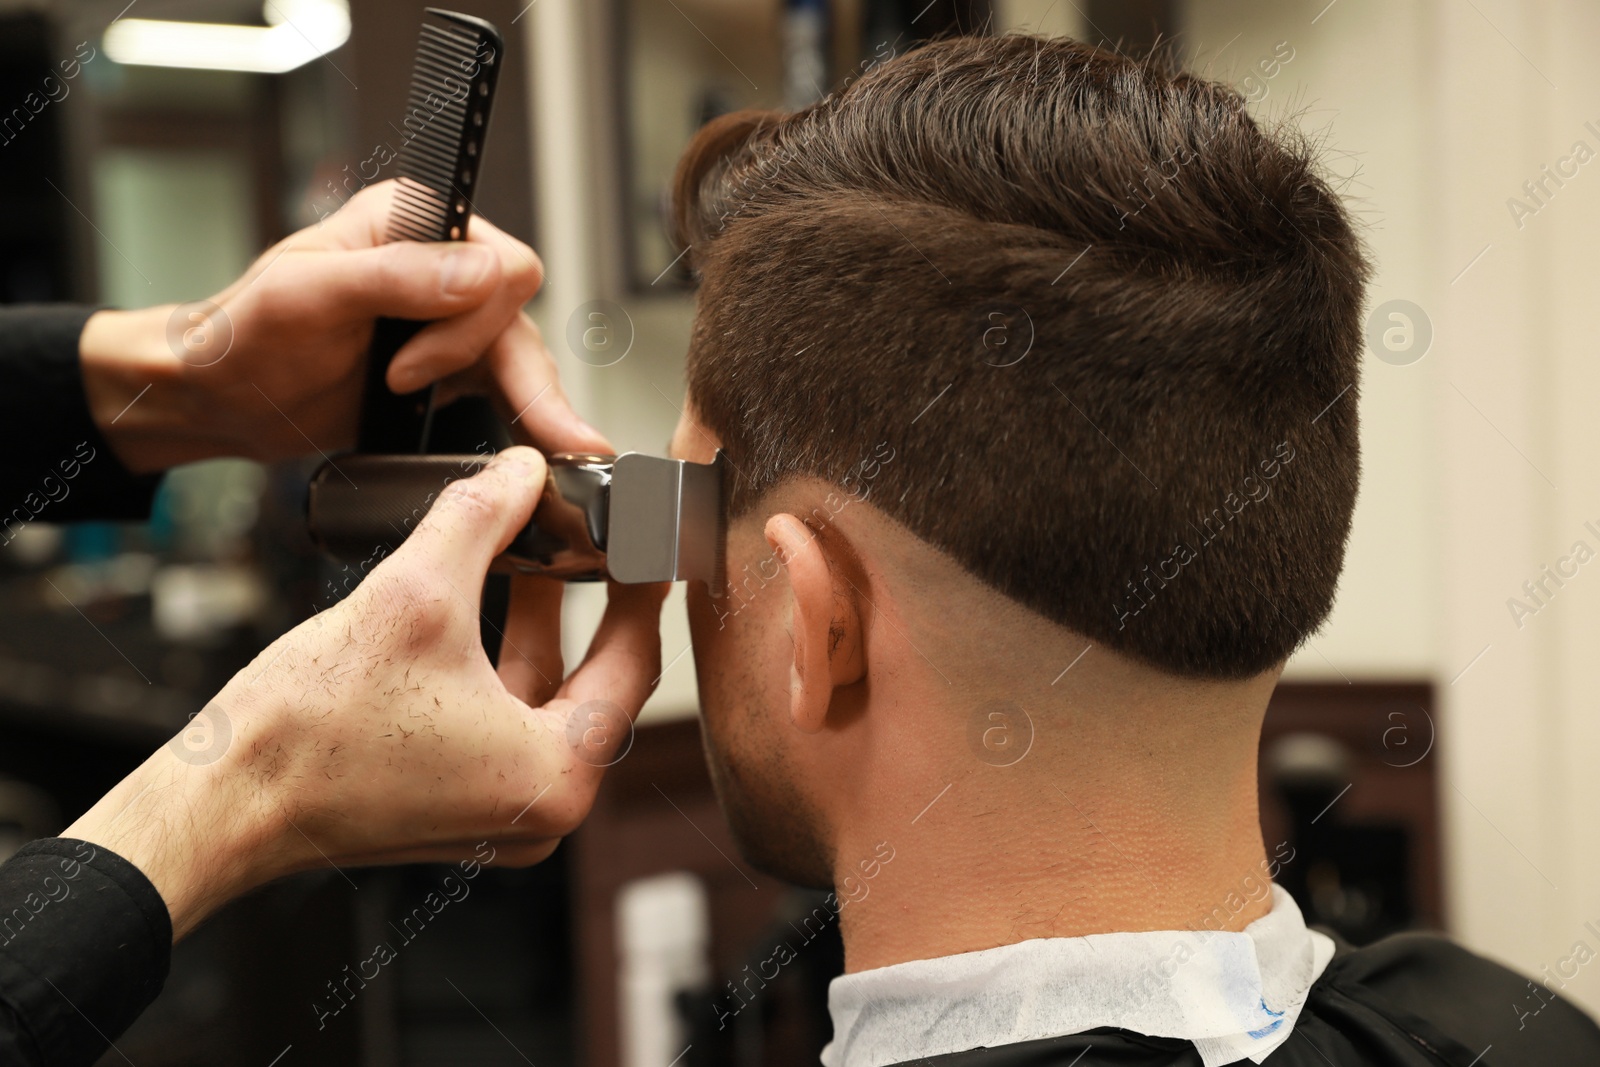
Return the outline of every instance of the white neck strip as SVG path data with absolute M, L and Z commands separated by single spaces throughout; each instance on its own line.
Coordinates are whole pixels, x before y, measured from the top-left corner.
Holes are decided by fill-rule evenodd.
M 1245 1057 L 1258 1063 L 1289 1036 L 1313 984 L 1334 954 L 1331 939 L 1307 928 L 1290 894 L 1274 885 L 1272 911 L 1240 932 L 1193 930 L 1098 934 L 1081 937 L 1037 939 L 986 950 L 900 964 L 841 976 L 833 980 L 828 996 L 835 1037 L 822 1053 L 823 1067 L 879 1067 L 949 1053 L 1079 1033 L 1099 1027 L 1115 1027 L 1151 1036 L 1193 1041 L 1207 1067 L 1217 1067 Z

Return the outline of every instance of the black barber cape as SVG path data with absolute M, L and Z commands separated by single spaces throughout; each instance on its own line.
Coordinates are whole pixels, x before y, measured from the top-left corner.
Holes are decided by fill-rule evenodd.
M 171 950 L 171 925 L 164 902 L 145 876 L 120 856 L 83 842 L 54 839 L 28 845 L 0 868 L 0 1066 L 91 1064 L 153 999 L 166 979 Z M 78 337 L 93 309 L 66 307 L 0 308 L 0 551 L 31 521 L 60 522 L 87 519 L 137 519 L 146 517 L 158 478 L 132 476 L 117 460 L 90 417 L 79 370 Z
M 1432 934 L 1401 934 L 1358 949 L 1324 929 L 1335 940 L 1336 954 L 1315 983 L 1288 1039 L 1261 1062 L 1267 1067 L 1600 1067 L 1600 1027 L 1587 1015 L 1543 986 Z M 912 1062 L 939 1067 L 1203 1067 L 1200 1055 L 1189 1041 L 1152 1037 L 1102 1027 L 1086 1033 L 942 1055 Z

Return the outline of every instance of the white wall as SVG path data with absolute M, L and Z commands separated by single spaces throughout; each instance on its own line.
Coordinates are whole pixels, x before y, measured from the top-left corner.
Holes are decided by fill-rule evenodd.
M 1445 509 L 1440 675 L 1450 678 L 1483 649 L 1482 658 L 1449 689 L 1453 732 L 1445 756 L 1457 791 L 1451 838 L 1459 924 L 1465 936 L 1529 968 L 1553 965 L 1571 952 L 1586 920 L 1600 920 L 1600 871 L 1593 814 L 1600 805 L 1593 764 L 1600 759 L 1600 722 L 1593 713 L 1600 672 L 1591 649 L 1600 630 L 1600 581 L 1582 570 L 1519 629 L 1506 602 L 1580 538 L 1599 551 L 1600 538 L 1584 529 L 1583 521 L 1600 516 L 1599 440 L 1590 410 L 1598 391 L 1592 299 L 1600 274 L 1590 243 L 1600 221 L 1600 168 L 1584 168 L 1518 228 L 1506 202 L 1581 139 L 1600 153 L 1600 135 L 1583 128 L 1588 119 L 1600 130 L 1600 77 L 1591 54 L 1600 37 L 1600 15 L 1589 4 L 1563 1 L 1539 5 L 1490 2 L 1478 13 L 1439 4 L 1430 35 L 1437 49 L 1429 187 L 1437 189 L 1432 235 L 1440 275 L 1452 277 L 1487 245 L 1490 249 L 1466 275 L 1441 289 L 1440 315 L 1452 335 L 1445 369 L 1453 387 L 1437 391 Z M 1600 967 L 1589 966 L 1565 992 L 1592 1007 L 1600 1006 Z

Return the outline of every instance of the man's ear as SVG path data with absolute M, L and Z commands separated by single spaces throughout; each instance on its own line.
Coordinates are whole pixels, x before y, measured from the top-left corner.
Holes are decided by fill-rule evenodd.
M 865 674 L 862 620 L 858 608 L 859 594 L 843 572 L 843 560 L 832 560 L 821 536 L 793 514 L 781 513 L 767 519 L 764 535 L 788 574 L 793 605 L 792 634 L 794 653 L 790 675 L 790 707 L 792 723 L 806 733 L 817 733 L 825 726 L 834 687 L 858 682 Z

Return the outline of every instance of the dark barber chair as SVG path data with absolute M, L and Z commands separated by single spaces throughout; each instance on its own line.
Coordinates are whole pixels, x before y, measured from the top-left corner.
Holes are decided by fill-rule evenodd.
M 1273 697 L 1263 731 L 1260 792 L 1267 852 L 1294 856 L 1277 871 L 1276 881 L 1294 896 L 1309 924 L 1329 927 L 1353 943 L 1364 944 L 1405 929 L 1442 927 L 1436 764 L 1436 716 L 1432 711 L 1432 690 L 1428 685 L 1332 685 L 1284 684 Z
M 1299 901 L 1308 923 L 1333 928 L 1352 943 L 1363 944 L 1411 926 L 1414 912 L 1410 887 L 1409 838 L 1412 832 L 1402 821 L 1346 822 L 1336 807 L 1341 792 L 1352 786 L 1351 757 L 1346 745 L 1322 734 L 1292 734 L 1278 739 L 1266 753 L 1270 773 L 1289 816 L 1295 859 L 1282 867 L 1277 882 Z

